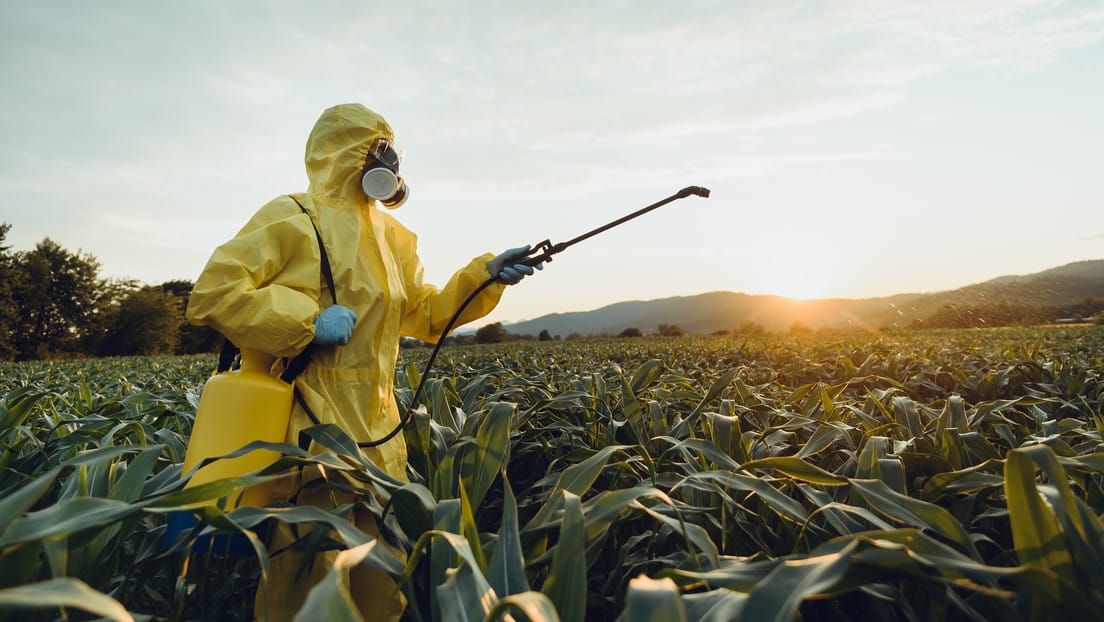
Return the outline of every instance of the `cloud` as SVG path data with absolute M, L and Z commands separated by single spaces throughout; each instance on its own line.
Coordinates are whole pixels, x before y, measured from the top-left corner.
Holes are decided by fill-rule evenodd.
M 1104 39 L 1104 8 L 1099 5 L 1068 4 L 1045 0 L 933 0 L 922 3 L 899 1 L 887 2 L 870 0 L 858 3 L 847 9 L 853 19 L 898 46 L 911 45 L 947 63 L 964 63 L 976 65 L 996 65 L 1026 70 L 1035 70 L 1053 61 L 1064 51 L 1094 45 Z
M 455 227 L 416 220 L 433 210 L 403 212 L 427 238 L 440 229 L 461 240 L 471 214 L 493 213 L 496 204 L 540 205 L 530 213 L 573 215 L 587 222 L 596 196 L 609 203 L 691 183 L 717 185 L 717 203 L 726 182 L 786 171 L 796 181 L 818 164 L 863 159 L 879 165 L 908 144 L 897 130 L 917 121 L 892 116 L 920 97 L 918 85 L 932 84 L 937 102 L 922 113 L 952 116 L 956 100 L 937 77 L 965 66 L 1010 71 L 1043 67 L 1072 49 L 1099 44 L 1104 36 L 1104 11 L 1099 4 L 1028 0 L 856 0 L 849 3 L 661 1 L 540 4 L 472 2 L 461 7 L 422 0 L 386 4 L 336 0 L 319 7 L 261 0 L 201 5 L 142 3 L 107 8 L 76 3 L 0 3 L 0 108 L 0 192 L 22 207 L 8 209 L 14 233 L 40 238 L 64 225 L 106 238 L 96 255 L 120 265 L 152 266 L 156 252 L 143 245 L 208 248 L 276 193 L 305 189 L 301 149 L 320 110 L 339 101 L 361 101 L 387 115 L 407 150 L 407 171 L 420 201 L 453 209 Z M 202 239 L 202 228 L 218 230 Z

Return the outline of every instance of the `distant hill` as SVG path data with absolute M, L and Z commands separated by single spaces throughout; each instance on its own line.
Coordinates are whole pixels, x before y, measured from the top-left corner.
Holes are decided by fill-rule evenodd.
M 645 332 L 654 332 L 660 323 L 675 324 L 690 333 L 709 333 L 720 330 L 734 330 L 744 321 L 754 322 L 771 331 L 787 330 L 797 322 L 810 328 L 831 327 L 858 327 L 874 329 L 922 324 L 947 315 L 948 311 L 967 309 L 973 314 L 996 313 L 1002 309 L 1031 307 L 1045 313 L 1085 303 L 1086 299 L 1095 299 L 1104 307 L 1104 259 L 1072 263 L 1030 275 L 1010 275 L 949 291 L 923 294 L 900 294 L 887 297 L 863 299 L 825 299 L 804 301 L 769 295 L 753 295 L 731 292 L 712 292 L 699 295 L 617 303 L 591 311 L 549 314 L 535 319 L 505 325 L 508 331 L 517 334 L 538 334 L 542 329 L 563 337 L 573 333 L 586 335 L 617 334 L 626 328 L 635 327 Z

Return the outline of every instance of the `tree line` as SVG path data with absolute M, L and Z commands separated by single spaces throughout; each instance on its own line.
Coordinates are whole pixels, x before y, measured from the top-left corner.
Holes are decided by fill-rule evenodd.
M 13 252 L 5 242 L 12 225 L 3 222 L 0 226 L 0 360 L 18 360 L 107 356 L 213 353 L 222 345 L 223 337 L 210 328 L 193 326 L 187 323 L 184 313 L 194 284 L 186 280 L 174 280 L 155 285 L 142 284 L 135 280 L 106 278 L 100 275 L 101 264 L 92 254 L 69 251 L 47 237 L 30 250 Z M 446 340 L 447 344 L 488 343 L 521 340 L 552 341 L 562 338 L 543 329 L 537 336 L 509 333 L 500 321 L 482 327 L 473 335 L 453 335 Z M 661 323 L 656 334 L 671 336 L 682 334 L 681 328 Z M 641 336 L 642 332 L 634 328 L 622 332 L 623 337 Z M 403 340 L 406 347 L 425 346 L 415 340 Z M 581 339 L 583 335 L 571 333 L 566 340 Z
M 222 337 L 211 329 L 187 325 L 183 314 L 194 283 L 184 280 L 169 281 L 158 285 L 144 285 L 133 279 L 111 279 L 100 276 L 100 263 L 89 253 L 69 251 L 47 237 L 30 250 L 14 252 L 5 242 L 12 225 L 4 223 L 0 225 L 0 360 L 18 360 L 91 356 L 186 354 L 214 351 L 221 343 Z
M 194 283 L 186 280 L 174 280 L 155 285 L 144 285 L 133 279 L 111 279 L 100 276 L 100 263 L 89 253 L 68 251 L 46 237 L 31 250 L 13 252 L 5 242 L 12 225 L 0 222 L 0 361 L 89 356 L 188 354 L 211 352 L 218 349 L 224 339 L 213 329 L 188 325 L 183 314 Z M 923 321 L 914 322 L 912 328 L 959 328 L 1047 323 L 1057 318 L 1095 318 L 1097 323 L 1104 323 L 1104 301 L 1090 297 L 1078 303 L 1066 305 L 1016 305 L 1001 303 L 982 305 L 947 305 Z M 445 343 L 494 343 L 517 340 L 560 340 L 543 329 L 538 336 L 510 334 L 500 322 L 481 327 L 474 335 L 453 335 Z M 718 331 L 714 334 L 756 334 L 764 332 L 762 326 L 746 320 L 733 331 Z M 656 335 L 677 336 L 684 332 L 675 324 L 659 324 Z M 643 334 L 638 328 L 624 329 L 618 337 L 637 337 Z M 564 339 L 570 340 L 584 337 L 573 332 Z M 407 341 L 406 347 L 425 345 Z

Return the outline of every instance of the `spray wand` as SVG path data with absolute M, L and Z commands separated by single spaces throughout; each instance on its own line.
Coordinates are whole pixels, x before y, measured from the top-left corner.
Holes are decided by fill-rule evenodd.
M 571 246 L 674 201 L 694 195 L 706 198 L 710 197 L 710 189 L 698 186 L 689 186 L 668 197 L 616 220 L 564 242 L 553 244 L 548 238 L 534 246 L 520 263 L 531 266 L 552 261 L 552 256 L 561 252 Z M 358 447 L 375 447 L 387 442 L 396 436 L 411 419 L 426 379 L 444 342 L 465 309 L 481 292 L 497 280 L 496 275 L 490 277 L 475 289 L 458 308 L 444 329 L 427 362 L 409 405 L 400 423 L 390 432 L 382 438 L 372 441 L 358 443 Z

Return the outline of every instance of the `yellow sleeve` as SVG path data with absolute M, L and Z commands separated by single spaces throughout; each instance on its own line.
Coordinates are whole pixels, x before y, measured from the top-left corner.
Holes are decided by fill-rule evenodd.
M 309 218 L 288 201 L 294 213 L 278 200 L 266 206 L 232 239 L 216 249 L 194 285 L 185 315 L 191 323 L 213 327 L 240 348 L 255 349 L 277 357 L 293 356 L 309 344 L 314 334 L 314 319 L 319 312 L 320 257 L 314 232 Z
M 427 342 L 436 342 L 461 303 L 478 287 L 490 277 L 486 265 L 495 255 L 488 253 L 476 257 L 466 266 L 454 274 L 442 290 L 423 281 L 423 266 L 417 254 L 417 237 L 399 224 L 395 229 L 395 238 L 403 264 L 403 270 L 407 299 L 401 326 L 401 333 Z M 498 303 L 506 286 L 498 282 L 494 282 L 482 291 L 467 307 L 455 325 L 459 326 L 480 318 L 491 312 Z

